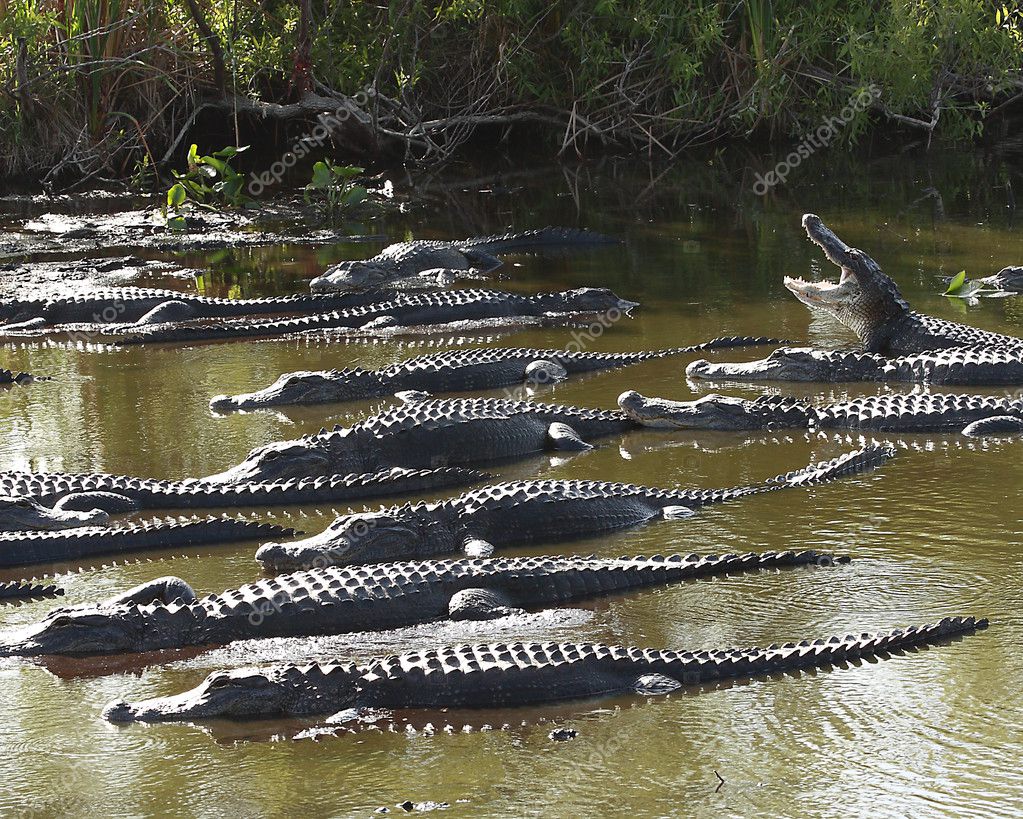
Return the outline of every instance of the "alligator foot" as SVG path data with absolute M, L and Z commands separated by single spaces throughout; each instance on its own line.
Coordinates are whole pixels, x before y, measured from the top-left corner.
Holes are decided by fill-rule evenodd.
M 110 607 L 128 604 L 144 605 L 154 603 L 169 604 L 176 601 L 186 603 L 195 601 L 197 597 L 191 586 L 183 579 L 173 576 L 165 576 L 147 582 L 105 600 L 99 605 Z
M 141 508 L 137 501 L 125 495 L 119 493 L 102 491 L 84 491 L 69 494 L 61 498 L 54 506 L 54 510 L 85 512 L 97 510 L 110 514 L 116 514 L 137 510 Z
M 522 613 L 522 609 L 510 605 L 510 601 L 503 594 L 487 589 L 474 588 L 462 590 L 453 595 L 449 603 L 449 617 L 453 620 L 488 620 L 495 619 L 513 614 Z
M 1023 417 L 1007 415 L 1003 416 L 994 416 L 973 422 L 963 429 L 963 435 L 974 437 L 999 436 L 1008 436 L 1023 433 Z
M 555 421 L 548 429 L 548 437 L 554 449 L 561 451 L 585 451 L 595 448 L 584 440 L 576 430 L 567 424 Z

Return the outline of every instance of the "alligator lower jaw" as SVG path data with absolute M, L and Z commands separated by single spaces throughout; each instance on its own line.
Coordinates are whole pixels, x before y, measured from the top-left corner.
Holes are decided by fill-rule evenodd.
M 825 308 L 842 303 L 844 293 L 845 275 L 843 270 L 843 280 L 837 283 L 825 281 L 813 282 L 796 277 L 785 277 L 783 281 L 784 285 L 796 298 L 809 307 L 814 308 Z

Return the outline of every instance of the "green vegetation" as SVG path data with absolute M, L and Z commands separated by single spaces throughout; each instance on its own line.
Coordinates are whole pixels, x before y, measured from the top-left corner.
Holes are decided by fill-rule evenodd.
M 356 185 L 354 181 L 355 177 L 364 172 L 364 168 L 353 166 L 340 166 L 324 161 L 317 161 L 313 166 L 311 181 L 305 186 L 304 195 L 306 203 L 314 206 L 326 221 L 333 222 L 349 211 L 365 202 L 369 196 L 366 188 Z
M 473 136 L 497 143 L 511 127 L 543 142 L 550 154 L 610 149 L 668 155 L 723 138 L 799 138 L 838 113 L 862 90 L 876 85 L 881 96 L 843 124 L 840 139 L 853 143 L 874 125 L 950 140 L 973 140 L 1006 111 L 1023 90 L 1023 11 L 986 0 L 822 0 L 812 4 L 796 0 L 598 0 L 594 2 L 522 0 L 443 0 L 437 3 L 316 3 L 298 0 L 0 0 L 0 175 L 26 175 L 44 179 L 137 176 L 140 168 L 166 170 L 192 130 L 213 120 L 278 157 L 330 110 L 345 112 L 310 161 L 320 158 L 446 160 Z

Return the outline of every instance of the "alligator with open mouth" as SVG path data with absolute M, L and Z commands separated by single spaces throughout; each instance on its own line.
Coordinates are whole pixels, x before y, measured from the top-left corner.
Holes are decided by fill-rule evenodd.
M 958 432 L 970 436 L 977 436 L 1023 432 L 1023 400 L 971 395 L 929 394 L 875 395 L 816 405 L 795 397 L 769 395 L 750 400 L 711 394 L 692 401 L 678 401 L 644 396 L 635 391 L 627 391 L 618 398 L 620 408 L 640 425 L 663 429 L 739 431 L 808 428 L 817 429 L 851 429 L 884 432 Z
M 611 595 L 636 589 L 715 575 L 797 566 L 829 566 L 849 559 L 810 550 L 716 555 L 637 556 L 614 559 L 557 556 L 423 561 L 348 567 L 327 567 L 273 577 L 198 599 L 186 581 L 172 577 L 159 578 L 101 603 L 51 611 L 42 621 L 0 635 L 0 656 L 68 655 L 134 653 L 189 646 L 224 645 L 238 640 L 293 636 L 309 636 L 384 630 L 442 619 L 479 620 Z
M 503 262 L 494 254 L 499 254 L 558 247 L 585 247 L 618 243 L 615 239 L 585 230 L 556 227 L 548 227 L 522 232 L 449 241 L 435 240 L 414 240 L 389 245 L 371 259 L 340 262 L 310 282 L 312 292 L 347 291 L 365 291 L 391 286 L 400 282 L 429 273 L 456 275 L 467 272 L 488 273 L 500 267 Z
M 366 472 L 392 467 L 427 468 L 470 465 L 519 458 L 553 449 L 575 451 L 591 448 L 588 440 L 634 429 L 636 425 L 621 412 L 507 399 L 414 400 L 385 410 L 349 427 L 338 427 L 298 439 L 271 443 L 251 451 L 244 461 L 223 472 L 204 478 L 212 482 L 271 481 L 295 477 Z
M 325 293 L 246 299 L 208 297 L 183 291 L 136 287 L 102 289 L 91 292 L 30 299 L 9 299 L 0 304 L 0 332 L 35 329 L 71 324 L 134 324 L 141 325 L 206 318 L 211 319 L 264 315 L 317 313 L 366 304 L 381 299 L 381 294 L 370 296 L 361 294 Z
M 378 370 L 347 368 L 340 370 L 302 371 L 283 374 L 272 384 L 258 391 L 233 396 L 221 395 L 210 400 L 210 409 L 217 412 L 258 409 L 284 405 L 313 404 L 371 399 L 411 390 L 430 393 L 472 391 L 518 384 L 540 385 L 561 381 L 570 375 L 623 367 L 649 360 L 707 350 L 784 343 L 776 339 L 761 337 L 723 337 L 692 346 L 649 351 L 617 352 L 516 348 L 476 348 L 452 350 L 418 356 Z
M 413 469 L 393 468 L 368 474 L 335 475 L 262 482 L 215 483 L 194 479 L 171 481 L 103 473 L 62 473 L 0 472 L 0 493 L 25 498 L 56 508 L 52 513 L 98 509 L 112 514 L 145 509 L 184 509 L 250 506 L 258 507 L 347 501 L 422 492 L 477 483 L 490 477 L 485 473 L 461 468 Z M 3 502 L 0 498 L 0 530 L 4 524 Z M 26 526 L 25 528 L 47 528 L 42 526 Z M 68 525 L 83 525 L 84 521 Z
M 57 531 L 20 531 L 0 532 L 0 568 L 78 560 L 89 557 L 144 550 L 166 549 L 261 539 L 271 536 L 284 536 L 296 534 L 294 529 L 259 522 L 216 517 L 203 519 L 157 521 L 103 526 L 82 525 Z
M 423 649 L 357 663 L 293 665 L 212 673 L 199 686 L 182 694 L 130 703 L 122 700 L 107 705 L 103 717 L 117 723 L 259 718 L 346 714 L 356 718 L 360 710 L 515 707 L 626 694 L 658 695 L 728 679 L 763 677 L 869 658 L 879 658 L 987 628 L 988 620 L 954 616 L 932 624 L 758 648 L 675 651 L 585 643 L 522 642 Z
M 785 286 L 801 301 L 812 309 L 827 313 L 854 331 L 866 351 L 896 356 L 948 348 L 981 346 L 1023 348 L 1023 339 L 978 329 L 970 326 L 918 313 L 912 310 L 895 283 L 869 255 L 845 244 L 815 214 L 804 214 L 802 223 L 810 239 L 823 249 L 827 258 L 842 270 L 839 283 L 815 282 L 786 277 Z
M 0 338 L 31 338 L 58 332 L 71 338 L 86 337 L 97 342 L 115 344 L 139 344 L 153 342 L 190 342 L 290 336 L 296 334 L 333 333 L 383 333 L 403 328 L 418 328 L 423 332 L 439 331 L 452 326 L 470 329 L 473 323 L 486 327 L 498 322 L 506 329 L 543 323 L 556 324 L 613 319 L 629 312 L 638 304 L 620 298 L 605 288 L 578 288 L 573 290 L 528 295 L 488 289 L 465 289 L 435 292 L 403 293 L 336 310 L 285 317 L 200 320 L 177 320 L 171 312 L 163 316 L 164 321 L 153 323 L 66 324 L 56 328 L 0 328 Z
M 471 557 L 489 557 L 497 547 L 569 540 L 600 535 L 657 519 L 685 519 L 700 508 L 751 495 L 797 486 L 817 485 L 857 472 L 874 470 L 895 453 L 891 446 L 871 446 L 755 484 L 715 490 L 675 490 L 589 480 L 530 480 L 495 484 L 438 502 L 413 504 L 340 516 L 321 534 L 289 543 L 267 543 L 260 547 L 255 557 L 269 570 L 277 572 L 319 566 L 421 558 L 462 552 Z
M 881 381 L 956 386 L 995 386 L 1023 384 L 1023 348 L 991 348 L 974 347 L 937 350 L 889 358 L 881 354 L 850 351 L 833 351 L 810 348 L 780 348 L 766 358 L 748 362 L 711 362 L 703 359 L 692 362 L 686 369 L 687 378 L 723 381 L 873 382 Z

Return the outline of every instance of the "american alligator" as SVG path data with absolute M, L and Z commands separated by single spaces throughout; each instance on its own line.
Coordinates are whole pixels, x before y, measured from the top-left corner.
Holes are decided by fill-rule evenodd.
M 290 665 L 212 673 L 196 688 L 181 694 L 136 702 L 116 701 L 104 708 L 103 716 L 114 723 L 325 715 L 365 709 L 513 707 L 634 693 L 645 696 L 667 694 L 687 686 L 697 686 L 728 679 L 761 677 L 867 658 L 886 658 L 894 653 L 987 628 L 988 620 L 954 616 L 933 624 L 758 648 L 676 651 L 584 643 L 525 642 L 427 649 L 373 659 L 363 663 Z
M 9 582 L 0 582 L 0 601 L 19 600 L 47 597 L 59 596 L 64 594 L 64 590 L 52 584 L 40 584 L 22 581 L 11 581 Z
M 290 636 L 307 636 L 390 629 L 444 618 L 480 620 L 499 617 L 526 609 L 537 609 L 700 577 L 800 565 L 832 565 L 849 559 L 813 551 L 736 554 L 604 558 L 591 557 L 536 557 L 395 563 L 343 568 L 330 567 L 274 577 L 199 599 L 181 578 L 160 578 L 108 601 L 82 607 L 56 609 L 37 623 L 0 635 L 0 656 L 56 654 L 136 653 L 189 646 L 222 645 L 238 640 Z
M 471 557 L 489 556 L 497 546 L 550 542 L 594 536 L 659 519 L 683 519 L 705 506 L 778 489 L 824 483 L 855 472 L 874 469 L 894 454 L 894 448 L 872 446 L 759 483 L 724 490 L 675 490 L 589 480 L 531 480 L 494 484 L 441 502 L 412 504 L 340 516 L 321 534 L 290 543 L 266 543 L 255 554 L 267 569 L 277 572 L 319 566 L 420 558 L 462 552 Z
M 259 391 L 232 396 L 220 395 L 210 400 L 210 409 L 217 412 L 249 410 L 282 405 L 326 403 L 367 399 L 392 395 L 398 391 L 415 390 L 431 393 L 481 390 L 521 383 L 543 384 L 562 380 L 570 374 L 617 368 L 653 359 L 713 349 L 784 343 L 776 339 L 761 337 L 728 337 L 686 347 L 649 351 L 611 353 L 546 349 L 510 348 L 479 348 L 452 350 L 415 357 L 378 370 L 356 368 L 286 373 L 269 386 Z
M 394 468 L 374 473 L 290 479 L 270 482 L 211 483 L 200 480 L 167 481 L 101 473 L 54 473 L 0 472 L 0 493 L 29 497 L 43 504 L 57 506 L 58 510 L 101 509 L 113 513 L 144 509 L 209 508 L 244 506 L 264 506 L 346 501 L 419 492 L 479 482 L 489 477 L 486 473 L 456 468 L 421 470 Z M 3 511 L 0 505 L 0 529 L 3 529 Z
M 1002 434 L 1014 427 L 1017 432 L 1023 431 L 1023 400 L 967 395 L 923 395 L 913 394 L 870 396 L 815 406 L 801 399 L 783 396 L 763 396 L 752 400 L 710 394 L 693 401 L 676 401 L 646 397 L 633 390 L 620 395 L 618 402 L 623 411 L 638 423 L 660 429 L 738 430 L 785 429 L 806 427 L 825 429 L 855 429 L 885 432 L 959 432 L 969 435 L 990 433 L 989 425 L 996 419 L 1000 420 L 994 433 Z
M 107 333 L 103 340 L 124 344 L 156 342 L 189 342 L 209 340 L 280 336 L 325 331 L 386 329 L 398 326 L 430 326 L 462 321 L 522 317 L 561 317 L 564 321 L 621 315 L 636 307 L 636 303 L 621 299 L 609 290 L 601 288 L 579 288 L 574 290 L 527 295 L 494 290 L 472 289 L 419 293 L 403 293 L 386 300 L 328 312 L 278 319 L 174 323 L 144 327 L 121 325 L 116 332 L 109 328 L 98 328 Z
M 416 240 L 393 244 L 385 248 L 372 259 L 340 262 L 310 282 L 312 292 L 343 291 L 365 291 L 392 285 L 400 281 L 434 271 L 455 273 L 469 271 L 490 272 L 503 265 L 497 254 L 548 247 L 569 246 L 588 246 L 617 243 L 614 239 L 584 230 L 548 227 L 523 232 L 450 241 Z
M 872 353 L 821 350 L 809 348 L 781 348 L 762 360 L 734 363 L 714 363 L 704 360 L 693 361 L 686 369 L 686 376 L 693 379 L 748 381 L 853 382 L 881 381 L 966 386 L 1023 384 L 1023 349 L 997 348 L 960 348 L 931 351 L 891 358 Z
M 0 532 L 67 529 L 104 523 L 108 518 L 108 514 L 94 506 L 84 510 L 68 510 L 48 508 L 31 497 L 15 491 L 7 492 L 0 488 Z
M 271 443 L 251 451 L 243 462 L 221 473 L 204 478 L 213 482 L 265 481 L 329 474 L 372 471 L 398 465 L 413 468 L 466 465 L 523 457 L 549 449 L 578 450 L 591 448 L 586 440 L 635 428 L 635 424 L 620 412 L 506 399 L 454 399 L 416 401 L 393 407 L 346 428 L 339 427 L 294 440 Z
M 0 304 L 0 331 L 48 327 L 57 325 L 87 323 L 99 324 L 154 323 L 166 311 L 160 309 L 169 304 L 175 305 L 172 321 L 201 318 L 223 318 L 277 314 L 316 313 L 365 304 L 381 298 L 379 293 L 375 298 L 356 294 L 306 294 L 272 298 L 238 299 L 207 297 L 192 293 L 164 289 L 125 287 L 104 289 L 85 294 L 65 295 L 26 300 L 10 299 Z
M 853 330 L 858 336 L 866 351 L 894 356 L 963 346 L 1006 347 L 1023 348 L 1023 339 L 991 332 L 915 312 L 904 298 L 895 282 L 864 251 L 846 246 L 815 214 L 805 214 L 802 221 L 809 238 L 822 248 L 830 261 L 842 269 L 840 283 L 812 282 L 786 277 L 785 286 L 801 301 L 812 309 L 824 311 Z
M 20 531 L 0 533 L 0 568 L 59 562 L 131 551 L 171 548 L 260 539 L 276 535 L 283 536 L 295 534 L 295 530 L 275 525 L 227 518 L 212 517 L 204 519 L 123 524 L 108 527 L 86 526 L 58 531 Z

